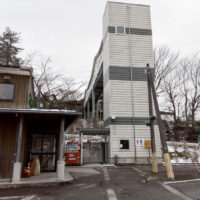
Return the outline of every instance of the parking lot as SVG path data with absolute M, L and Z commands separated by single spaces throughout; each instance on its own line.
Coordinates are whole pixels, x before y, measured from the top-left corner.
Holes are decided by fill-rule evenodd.
M 118 166 L 116 171 L 114 167 L 97 165 L 79 167 L 72 167 L 66 168 L 75 179 L 72 183 L 59 186 L 43 187 L 16 188 L 8 189 L 0 189 L 0 199 L 9 199 L 42 200 L 46 199 L 51 200 L 57 199 L 66 200 L 90 200 L 98 199 L 103 200 L 107 199 L 114 200 L 130 200 L 128 199 L 143 200 L 149 199 L 156 200 L 178 200 L 183 199 L 192 200 L 196 200 L 200 199 L 200 181 L 198 173 L 195 170 L 194 166 L 188 165 L 175 166 L 174 168 L 176 180 L 172 181 L 167 180 L 166 174 L 163 166 L 159 166 L 159 174 L 154 176 L 151 172 L 151 166 L 139 166 L 135 165 L 123 166 Z

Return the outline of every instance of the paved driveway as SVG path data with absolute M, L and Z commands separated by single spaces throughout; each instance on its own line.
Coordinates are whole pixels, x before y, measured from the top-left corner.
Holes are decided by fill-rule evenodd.
M 34 195 L 33 199 L 48 200 L 107 200 L 105 199 L 114 200 L 156 200 L 177 200 L 184 199 L 191 200 L 191 199 L 195 200 L 200 199 L 200 181 L 190 182 L 184 183 L 180 182 L 167 184 L 170 188 L 174 189 L 173 191 L 169 190 L 162 186 L 163 182 L 155 180 L 154 178 L 150 178 L 146 181 L 147 177 L 135 170 L 130 166 L 124 166 L 118 167 L 117 171 L 111 167 L 100 167 L 94 165 L 94 166 L 85 168 L 77 167 L 73 168 L 68 168 L 74 178 L 73 183 L 67 185 L 47 187 L 17 188 L 19 189 L 8 189 L 0 190 L 0 196 L 9 199 L 9 197 L 20 197 L 17 199 L 22 199 L 21 196 L 27 196 Z M 175 191 L 177 191 L 182 194 L 184 195 L 179 197 Z

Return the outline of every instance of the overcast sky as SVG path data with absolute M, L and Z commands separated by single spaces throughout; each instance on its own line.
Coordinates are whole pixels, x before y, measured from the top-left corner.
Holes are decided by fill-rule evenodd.
M 33 51 L 38 51 L 45 56 L 50 56 L 52 59 L 52 65 L 58 70 L 69 77 L 73 77 L 76 81 L 83 80 L 88 80 L 91 72 L 93 59 L 99 47 L 102 36 L 102 18 L 104 10 L 106 4 L 106 0 L 0 0 L 0 33 L 4 30 L 7 25 L 17 32 L 21 32 L 22 41 L 20 45 L 24 48 L 23 56 Z M 200 0 L 122 0 L 119 2 L 125 2 L 151 5 L 152 24 L 153 34 L 153 45 L 166 44 L 174 50 L 179 51 L 183 54 L 191 54 L 200 50 Z

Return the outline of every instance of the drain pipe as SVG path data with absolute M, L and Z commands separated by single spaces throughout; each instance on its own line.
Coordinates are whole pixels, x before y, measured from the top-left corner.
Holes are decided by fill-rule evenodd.
M 130 43 L 131 42 L 130 37 L 130 8 L 131 7 L 127 6 L 127 11 L 128 15 L 127 13 L 128 29 L 128 39 L 129 45 L 128 43 L 129 51 L 129 60 L 130 70 L 131 86 L 131 94 L 132 110 L 132 116 L 133 132 L 134 148 L 134 158 L 136 164 L 137 161 L 137 154 L 136 143 L 136 139 L 135 122 L 135 117 L 134 106 L 134 102 L 133 85 L 133 70 L 131 64 L 132 66 L 132 51 Z

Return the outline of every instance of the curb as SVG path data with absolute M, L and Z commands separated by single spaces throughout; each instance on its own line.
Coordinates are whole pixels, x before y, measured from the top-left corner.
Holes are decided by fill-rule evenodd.
M 31 183 L 18 183 L 16 184 L 12 183 L 6 184 L 2 184 L 0 185 L 0 189 L 18 188 L 23 188 L 27 187 L 25 188 L 36 187 L 42 187 L 57 186 L 68 184 L 74 183 L 73 182 L 74 179 L 70 179 L 72 180 L 57 181 L 47 182 Z

